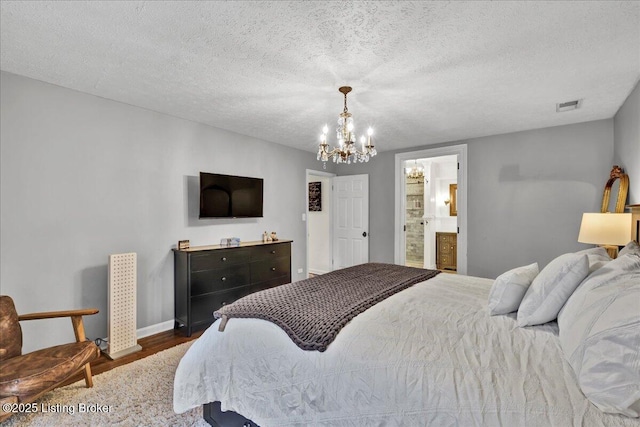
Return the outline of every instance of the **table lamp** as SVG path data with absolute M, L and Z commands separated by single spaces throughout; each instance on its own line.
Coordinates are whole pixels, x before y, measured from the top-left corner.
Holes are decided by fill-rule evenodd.
M 578 238 L 579 242 L 599 245 L 605 247 L 612 258 L 617 258 L 618 246 L 624 246 L 631 240 L 631 213 L 584 213 L 582 219 L 581 225 Z

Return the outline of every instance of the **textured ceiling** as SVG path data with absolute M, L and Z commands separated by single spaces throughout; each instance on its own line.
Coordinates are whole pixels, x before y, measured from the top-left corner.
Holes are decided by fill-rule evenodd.
M 0 15 L 0 69 L 54 84 L 314 152 L 323 124 L 334 123 L 343 106 L 338 86 L 353 86 L 348 102 L 358 133 L 370 125 L 376 129 L 375 142 L 380 151 L 613 117 L 640 77 L 640 3 L 634 2 L 245 2 L 23 1 L 2 1 Z M 580 110 L 556 114 L 555 103 L 583 98 Z

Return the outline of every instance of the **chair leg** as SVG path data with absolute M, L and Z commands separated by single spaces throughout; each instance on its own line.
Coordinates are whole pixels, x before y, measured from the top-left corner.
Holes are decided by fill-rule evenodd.
M 82 316 L 71 316 L 71 319 L 77 343 L 78 342 L 82 342 L 86 340 Z M 86 386 L 88 389 L 93 387 L 92 375 L 90 365 L 88 362 L 84 367 L 83 370 Z
M 87 388 L 92 388 L 93 386 L 92 375 L 90 365 L 88 362 L 84 367 L 83 371 L 86 385 Z

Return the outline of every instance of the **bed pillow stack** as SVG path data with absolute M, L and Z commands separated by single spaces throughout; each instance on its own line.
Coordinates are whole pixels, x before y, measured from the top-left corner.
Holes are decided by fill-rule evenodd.
M 634 417 L 640 416 L 640 255 L 630 251 L 624 253 L 590 275 L 571 296 L 558 316 L 560 344 L 567 360 L 575 372 L 579 384 L 586 397 L 602 411 Z
M 491 315 L 498 315 L 518 312 L 518 324 L 521 326 L 543 324 L 556 319 L 558 313 L 573 291 L 588 274 L 600 268 L 611 260 L 604 248 L 599 247 L 562 255 L 555 259 L 540 272 L 537 263 L 515 268 L 504 273 L 495 280 L 490 291 L 488 306 Z
M 519 326 L 536 325 L 558 319 L 560 345 L 567 360 L 575 373 L 582 391 L 591 402 L 604 412 L 620 414 L 632 417 L 640 417 L 640 244 L 631 242 L 621 250 L 617 259 L 612 261 L 604 248 L 594 248 L 562 255 L 553 260 L 538 274 L 538 264 L 533 264 L 511 270 L 498 277 L 491 288 L 489 299 L 490 314 L 504 314 L 517 310 L 517 322 Z

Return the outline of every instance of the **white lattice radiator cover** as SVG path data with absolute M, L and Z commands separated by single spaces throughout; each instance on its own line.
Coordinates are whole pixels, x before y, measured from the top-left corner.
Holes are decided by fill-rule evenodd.
M 108 303 L 108 347 L 106 353 L 109 358 L 115 359 L 143 349 L 137 344 L 136 327 L 136 300 L 137 278 L 137 253 L 125 253 L 123 254 L 114 254 L 109 256 Z

